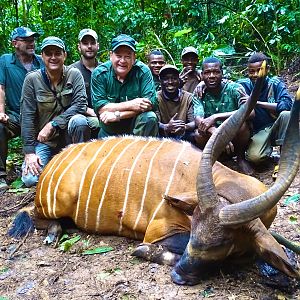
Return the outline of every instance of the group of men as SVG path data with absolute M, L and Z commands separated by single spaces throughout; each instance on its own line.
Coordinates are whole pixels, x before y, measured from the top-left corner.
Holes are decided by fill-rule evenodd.
M 22 180 L 26 186 L 35 185 L 44 166 L 48 163 L 52 156 L 68 144 L 88 141 L 92 138 L 129 134 L 140 136 L 167 137 L 186 140 L 201 148 L 205 146 L 208 139 L 218 126 L 245 102 L 252 90 L 262 63 L 267 57 L 260 52 L 251 56 L 248 62 L 248 77 L 235 83 L 223 79 L 222 64 L 219 59 L 212 57 L 203 60 L 201 70 L 196 69 L 199 59 L 197 49 L 190 46 L 183 49 L 181 59 L 183 67 L 181 73 L 176 66 L 167 64 L 163 53 L 159 50 L 150 51 L 147 65 L 136 59 L 136 41 L 130 36 L 122 34 L 114 38 L 111 43 L 110 59 L 102 64 L 96 59 L 99 46 L 97 33 L 91 29 L 81 29 L 78 38 L 78 47 L 81 57 L 79 61 L 69 66 L 64 65 L 67 54 L 65 44 L 60 38 L 52 36 L 46 37 L 41 43 L 41 56 L 35 54 L 35 42 L 39 34 L 26 27 L 18 27 L 11 33 L 11 39 L 15 52 L 11 54 L 4 54 L 0 58 L 0 192 L 8 188 L 6 180 L 6 160 L 9 139 L 21 134 L 25 158 L 22 167 Z M 249 162 L 259 163 L 271 154 L 273 145 L 281 145 L 289 117 L 292 101 L 284 85 L 277 77 L 267 78 L 256 107 L 235 138 L 224 150 L 235 154 L 241 171 L 248 174 L 253 172 Z

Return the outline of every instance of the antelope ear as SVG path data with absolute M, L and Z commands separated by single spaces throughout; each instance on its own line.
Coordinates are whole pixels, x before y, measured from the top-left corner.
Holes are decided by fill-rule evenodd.
M 274 267 L 283 272 L 290 277 L 294 277 L 299 278 L 300 274 L 293 266 L 289 260 L 281 246 L 266 228 L 260 220 L 260 226 L 255 226 L 254 239 L 254 250 L 261 258 Z M 258 221 L 257 219 L 253 221 Z
M 197 194 L 196 192 L 187 192 L 180 194 L 171 196 L 169 195 L 164 195 L 164 199 L 168 201 L 169 204 L 183 211 L 188 215 L 192 215 L 194 210 L 198 203 Z

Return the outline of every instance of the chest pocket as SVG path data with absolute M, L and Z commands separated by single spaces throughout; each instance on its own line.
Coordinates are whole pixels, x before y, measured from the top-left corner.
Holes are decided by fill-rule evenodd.
M 140 98 L 142 96 L 140 92 L 139 87 L 138 85 L 135 85 L 130 87 L 126 87 L 126 91 L 127 99 L 130 100 L 137 98 Z
M 61 105 L 64 109 L 64 110 L 71 106 L 73 93 L 73 89 L 71 88 L 63 90 L 62 91 L 61 93 L 57 95 L 58 100 L 60 100 L 61 104 Z
M 57 104 L 57 102 L 54 97 L 52 93 L 42 93 L 37 95 L 37 99 L 38 109 L 41 115 L 42 114 L 48 114 L 53 111 L 56 110 Z

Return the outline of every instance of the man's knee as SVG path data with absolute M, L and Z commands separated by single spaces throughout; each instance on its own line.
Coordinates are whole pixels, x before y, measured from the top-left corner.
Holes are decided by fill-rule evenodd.
M 133 134 L 137 136 L 150 136 L 157 137 L 158 135 L 158 120 L 156 115 L 153 111 L 150 111 L 142 113 L 136 117 L 135 127 L 133 130 Z
M 71 130 L 77 127 L 82 126 L 88 126 L 87 118 L 85 116 L 81 115 L 78 114 L 78 115 L 73 116 L 69 121 L 68 126 L 68 130 Z
M 26 175 L 22 174 L 22 175 L 21 179 L 23 183 L 24 183 L 26 187 L 31 187 L 36 185 L 38 181 L 39 177 L 40 176 L 33 175 L 30 173 L 29 173 Z
M 269 157 L 264 151 L 263 153 L 257 149 L 251 148 L 246 151 L 246 156 L 245 156 L 247 160 L 257 165 L 265 161 Z
M 89 140 L 91 135 L 91 130 L 88 124 L 87 118 L 84 116 L 79 114 L 74 116 L 70 119 L 68 126 L 68 133 L 71 138 L 72 142 L 72 143 L 85 142 Z
M 141 113 L 138 117 L 138 121 L 141 123 L 150 124 L 154 124 L 158 123 L 158 120 L 156 115 L 153 111 L 149 111 L 147 112 Z
M 288 123 L 288 122 L 290 118 L 290 111 L 283 111 L 279 114 L 278 119 L 280 119 L 284 122 Z

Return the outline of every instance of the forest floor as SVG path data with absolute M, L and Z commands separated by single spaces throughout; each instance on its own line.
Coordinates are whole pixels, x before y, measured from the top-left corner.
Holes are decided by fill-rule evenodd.
M 172 283 L 170 276 L 171 267 L 159 265 L 135 258 L 130 255 L 139 242 L 120 237 L 92 235 L 76 230 L 71 236 L 81 236 L 81 240 L 68 253 L 43 244 L 45 232 L 37 231 L 20 240 L 12 239 L 7 236 L 7 231 L 16 212 L 23 202 L 33 199 L 34 189 L 19 195 L 12 191 L 6 192 L 0 199 L 0 300 L 31 299 L 63 299 L 69 300 L 82 299 L 86 300 L 93 299 L 171 299 L 186 300 L 210 298 L 215 299 L 241 300 L 256 299 L 266 300 L 277 299 L 300 299 L 300 282 L 295 280 L 282 281 L 276 282 L 262 275 L 255 261 L 244 262 L 243 264 L 223 267 L 215 274 L 194 286 L 179 286 Z M 300 193 L 300 170 L 293 183 L 278 204 L 278 214 L 271 229 L 296 242 L 300 243 L 300 201 L 292 201 L 286 205 L 285 201 L 292 196 Z M 275 164 L 271 162 L 256 172 L 255 176 L 269 186 L 273 183 L 271 176 Z M 113 250 L 104 254 L 84 255 L 80 254 L 80 250 L 88 244 L 88 248 L 111 246 Z M 299 82 L 292 81 L 289 85 L 290 92 L 294 95 Z M 235 169 L 236 165 L 230 161 L 229 166 Z M 296 261 L 299 267 L 300 257 L 296 255 Z

